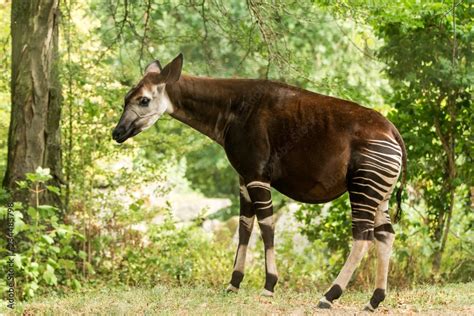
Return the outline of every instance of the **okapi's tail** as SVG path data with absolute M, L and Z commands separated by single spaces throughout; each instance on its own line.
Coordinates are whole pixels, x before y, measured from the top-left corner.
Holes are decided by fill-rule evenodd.
M 402 152 L 402 160 L 401 181 L 400 185 L 398 188 L 396 194 L 397 207 L 394 219 L 394 223 L 400 222 L 402 214 L 401 201 L 401 200 L 403 188 L 404 188 L 406 183 L 407 165 L 407 157 L 406 148 L 403 140 L 399 132 L 397 131 L 394 135 L 396 140 L 400 147 Z

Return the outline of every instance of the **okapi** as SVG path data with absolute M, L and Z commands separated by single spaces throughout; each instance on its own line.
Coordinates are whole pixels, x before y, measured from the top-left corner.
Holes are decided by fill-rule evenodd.
M 390 197 L 401 171 L 406 172 L 406 153 L 403 140 L 394 125 L 377 112 L 352 102 L 315 93 L 285 84 L 266 80 L 232 79 L 215 79 L 181 75 L 183 57 L 181 53 L 163 69 L 157 60 L 147 66 L 143 79 L 125 95 L 124 109 L 119 122 L 113 132 L 113 139 L 120 143 L 148 128 L 165 112 L 209 137 L 223 147 L 230 162 L 240 177 L 240 206 L 239 241 L 228 291 L 237 292 L 243 279 L 247 247 L 256 216 L 261 232 L 265 253 L 266 279 L 262 295 L 272 296 L 278 279 L 274 250 L 274 226 L 271 187 L 294 200 L 306 203 L 323 203 L 336 199 L 348 190 L 352 211 L 352 226 L 353 242 L 352 249 L 342 269 L 330 288 L 319 301 L 319 308 L 331 308 L 333 301 L 341 296 L 355 270 L 371 244 L 375 243 L 378 262 L 374 293 L 364 310 L 374 311 L 385 298 L 390 254 L 395 235 L 388 210 Z M 397 196 L 397 218 L 400 213 L 401 191 L 405 183 L 404 175 Z

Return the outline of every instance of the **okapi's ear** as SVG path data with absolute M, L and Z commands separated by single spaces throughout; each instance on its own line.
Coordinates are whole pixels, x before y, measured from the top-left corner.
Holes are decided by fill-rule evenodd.
M 162 78 L 164 78 L 165 83 L 170 84 L 174 83 L 175 82 L 180 78 L 183 62 L 183 55 L 181 52 L 177 57 L 162 69 L 161 74 Z
M 144 74 L 146 75 L 147 73 L 151 72 L 155 72 L 160 73 L 162 70 L 161 64 L 160 64 L 159 60 L 155 60 L 146 66 Z

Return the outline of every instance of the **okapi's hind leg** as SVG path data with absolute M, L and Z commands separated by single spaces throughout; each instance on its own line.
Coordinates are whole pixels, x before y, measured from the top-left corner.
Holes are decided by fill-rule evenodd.
M 318 307 L 323 308 L 331 308 L 333 301 L 341 296 L 353 273 L 367 251 L 375 235 L 378 261 L 376 284 L 376 289 L 369 303 L 365 309 L 373 312 L 385 297 L 385 291 L 387 283 L 388 266 L 394 235 L 388 212 L 388 201 L 399 174 L 401 165 L 401 150 L 397 143 L 385 140 L 372 140 L 367 142 L 366 147 L 356 154 L 357 164 L 348 181 L 348 188 L 352 211 L 352 220 L 353 246 L 349 256 L 339 275 L 330 288 L 320 300 Z
M 339 298 L 348 284 L 355 270 L 367 252 L 372 242 L 371 240 L 358 239 L 354 239 L 351 251 L 344 265 L 336 279 L 333 283 L 329 289 L 320 300 L 317 307 L 327 309 L 332 307 L 333 301 Z
M 244 276 L 244 272 L 247 249 L 250 237 L 253 229 L 255 218 L 255 211 L 246 187 L 242 179 L 240 181 L 240 207 L 239 230 L 239 242 L 235 257 L 233 271 L 231 280 L 227 290 L 229 292 L 238 292 L 239 288 Z
M 389 262 L 393 244 L 395 237 L 395 233 L 392 226 L 388 209 L 388 202 L 390 195 L 389 194 L 384 202 L 380 206 L 376 213 L 374 234 L 377 259 L 377 269 L 374 292 L 370 300 L 365 307 L 364 310 L 369 311 L 374 311 L 385 298 L 389 268 Z

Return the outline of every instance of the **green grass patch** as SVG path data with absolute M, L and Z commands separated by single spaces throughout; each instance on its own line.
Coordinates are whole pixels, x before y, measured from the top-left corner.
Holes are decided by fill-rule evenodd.
M 370 297 L 372 291 L 361 292 L 348 290 L 339 301 L 335 303 L 334 308 L 330 311 L 323 311 L 316 308 L 317 302 L 321 295 L 320 291 L 310 291 L 299 293 L 292 290 L 278 290 L 274 298 L 267 298 L 261 297 L 256 289 L 241 289 L 238 294 L 227 294 L 220 288 L 196 287 L 175 287 L 164 285 L 159 285 L 152 289 L 140 288 L 121 288 L 88 290 L 81 293 L 74 293 L 61 297 L 57 296 L 39 297 L 30 302 L 18 304 L 15 309 L 15 314 L 32 315 L 68 315 L 72 314 L 95 315 L 132 315 L 157 314 L 204 315 L 239 314 L 245 315 L 266 314 L 350 314 L 359 313 Z M 410 289 L 402 289 L 389 292 L 386 300 L 382 304 L 377 312 L 387 314 L 409 314 L 416 313 L 436 315 L 442 314 L 463 315 L 474 315 L 474 282 L 464 284 L 457 284 L 421 286 Z M 4 304 L 0 309 L 4 313 L 11 313 Z

